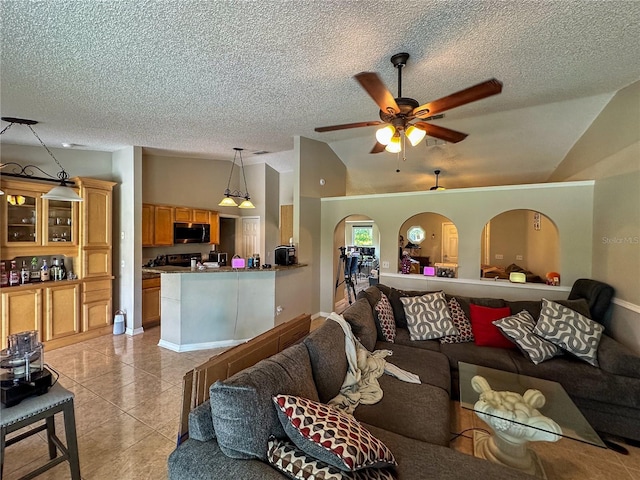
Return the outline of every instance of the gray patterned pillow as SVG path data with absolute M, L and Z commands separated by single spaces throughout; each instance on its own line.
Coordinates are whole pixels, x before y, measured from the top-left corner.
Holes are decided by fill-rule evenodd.
M 604 327 L 596 322 L 564 306 L 546 299 L 542 299 L 542 308 L 534 333 L 555 344 L 579 358 L 598 368 L 597 350 Z
M 436 292 L 414 297 L 400 297 L 403 306 L 411 341 L 435 339 L 450 335 L 456 335 L 459 333 L 454 325 L 449 311 L 447 305 L 444 292 Z
M 503 318 L 492 322 L 506 337 L 515 342 L 524 355 L 526 356 L 536 365 L 557 355 L 563 354 L 561 349 L 554 344 L 540 337 L 534 333 L 536 322 L 527 310 L 523 310 L 517 314 Z

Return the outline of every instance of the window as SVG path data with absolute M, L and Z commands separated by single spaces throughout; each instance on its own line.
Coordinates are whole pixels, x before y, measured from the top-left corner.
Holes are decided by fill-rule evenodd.
M 358 246 L 373 246 L 373 227 L 370 225 L 363 225 L 355 226 L 355 224 L 352 228 L 352 237 L 353 245 Z
M 414 244 L 419 245 L 424 241 L 425 237 L 425 231 L 422 227 L 418 226 L 411 226 L 407 232 L 407 236 L 408 240 Z

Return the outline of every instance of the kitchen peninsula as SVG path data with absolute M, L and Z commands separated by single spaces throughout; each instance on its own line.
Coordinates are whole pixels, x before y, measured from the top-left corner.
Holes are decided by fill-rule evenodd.
M 305 287 L 304 274 L 305 263 L 296 265 L 254 269 L 236 269 L 229 267 L 198 269 L 174 266 L 143 267 L 143 273 L 161 273 L 161 338 L 158 346 L 179 352 L 237 345 L 305 312 L 297 302 L 300 297 L 296 292 Z

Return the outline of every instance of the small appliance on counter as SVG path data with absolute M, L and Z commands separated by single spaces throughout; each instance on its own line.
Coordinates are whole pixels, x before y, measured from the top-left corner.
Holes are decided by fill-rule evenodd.
M 172 254 L 166 255 L 165 265 L 170 266 L 176 266 L 189 267 L 191 264 L 191 259 L 195 257 L 198 262 L 201 258 L 201 253 L 186 253 L 184 254 Z
M 275 248 L 274 264 L 284 266 L 293 265 L 297 263 L 296 250 L 296 246 L 286 245 L 282 245 Z
M 228 254 L 226 253 L 214 251 L 210 251 L 209 256 L 209 262 L 213 262 L 218 263 L 219 266 L 224 267 L 222 266 L 227 266 L 227 262 Z
M 8 348 L 0 351 L 0 401 L 6 407 L 14 406 L 31 395 L 41 395 L 47 392 L 52 385 L 52 374 L 44 365 L 43 344 L 38 342 L 38 332 L 34 330 L 17 333 L 8 336 Z

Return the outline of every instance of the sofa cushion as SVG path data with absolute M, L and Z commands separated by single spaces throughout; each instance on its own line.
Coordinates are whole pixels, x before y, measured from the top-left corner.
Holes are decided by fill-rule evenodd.
M 506 306 L 506 302 L 502 299 L 493 298 L 477 297 L 468 297 L 456 295 L 454 296 L 468 319 L 471 319 L 470 305 L 472 303 L 476 305 L 481 306 L 493 308 L 500 308 Z M 445 295 L 448 302 L 453 296 L 449 295 Z
M 289 478 L 300 480 L 316 479 L 329 480 L 395 480 L 391 469 L 369 468 L 354 472 L 345 472 L 312 457 L 307 454 L 290 441 L 272 438 L 269 442 L 268 461 L 273 467 L 282 472 Z
M 458 333 L 452 321 L 443 292 L 436 292 L 414 297 L 403 297 L 400 299 L 404 307 L 409 332 L 412 340 L 425 340 L 439 338 L 448 335 L 454 335 Z
M 604 327 L 596 322 L 567 307 L 546 299 L 542 299 L 542 306 L 541 313 L 535 328 L 534 333 L 555 344 L 579 358 L 596 367 L 598 366 L 597 353 L 598 346 Z
M 521 353 L 517 350 L 483 346 L 479 346 L 474 343 L 465 343 L 463 344 L 441 344 L 440 347 L 441 352 L 446 355 L 449 361 L 452 374 L 458 370 L 458 362 L 463 362 L 517 373 L 515 366 L 510 354 L 515 351 L 515 355 L 524 359 Z M 530 363 L 528 359 L 525 360 Z
M 396 336 L 396 326 L 393 311 L 386 295 L 381 293 L 381 297 L 374 308 L 374 316 L 377 328 L 381 335 L 378 335 L 378 339 L 387 341 L 393 343 Z
M 598 348 L 598 361 L 601 369 L 610 373 L 635 378 L 640 378 L 640 356 L 636 355 L 628 348 L 619 342 L 603 333 Z
M 440 338 L 440 343 L 458 343 L 473 342 L 474 340 L 472 328 L 470 320 L 466 316 L 456 297 L 452 297 L 447 302 L 453 323 L 458 332 L 456 335 L 448 335 Z
M 373 349 L 377 340 L 377 333 L 376 326 L 371 306 L 366 299 L 361 298 L 357 300 L 346 309 L 342 315 L 347 322 L 351 325 L 352 332 L 360 341 L 362 345 L 370 351 Z
M 470 319 L 474 336 L 474 344 L 481 346 L 485 346 L 505 348 L 515 348 L 515 344 L 510 340 L 504 337 L 496 326 L 492 322 L 511 315 L 510 307 L 495 308 L 480 306 L 473 303 L 470 306 L 471 315 Z
M 535 301 L 528 301 L 505 301 L 505 304 L 510 307 L 511 312 L 519 312 L 526 309 L 536 321 L 539 317 L 542 304 L 541 300 Z M 580 298 L 581 299 L 567 300 L 555 300 L 555 302 L 565 306 L 576 311 L 587 318 L 591 318 L 588 302 L 584 299 Z
M 272 435 L 282 439 L 285 435 L 273 405 L 272 396 L 281 393 L 296 395 L 318 400 L 318 395 L 314 381 L 309 354 L 305 345 L 297 344 L 271 357 L 261 361 L 253 366 L 239 372 L 223 382 L 217 381 L 210 387 L 210 400 L 215 433 L 221 449 L 226 455 L 235 458 L 258 458 L 266 460 L 268 438 Z
M 368 432 L 352 415 L 342 412 L 331 406 L 297 396 L 287 395 L 278 395 L 273 397 L 277 412 L 286 433 L 296 446 L 309 455 L 343 471 L 354 471 L 369 467 L 395 466 L 396 462 L 392 452 L 381 442 Z
M 213 423 L 210 401 L 207 400 L 196 407 L 189 412 L 188 419 L 189 437 L 201 441 L 208 441 L 215 438 L 215 433 Z
M 438 340 L 430 340 L 412 341 L 409 332 L 407 328 L 398 328 L 396 330 L 395 344 L 406 345 L 415 348 L 438 352 L 440 351 L 440 344 Z M 376 345 L 376 349 L 390 349 L 393 344 L 386 342 L 382 342 L 378 341 Z
M 378 284 L 379 285 L 371 286 L 357 293 L 356 299 L 365 298 L 369 303 L 372 309 L 374 308 L 376 304 L 380 299 L 381 293 L 383 293 L 381 289 L 385 289 L 386 291 L 385 295 L 388 297 L 389 288 L 384 285 Z
M 554 344 L 540 337 L 533 332 L 536 325 L 535 320 L 527 310 L 523 310 L 516 314 L 493 322 L 505 336 L 514 342 L 526 357 L 527 357 L 536 365 L 557 355 L 562 354 L 562 350 Z
M 345 349 L 345 335 L 340 325 L 332 320 L 326 320 L 319 328 L 311 332 L 303 341 L 308 350 L 314 379 L 320 401 L 326 403 L 338 394 L 344 381 L 348 367 Z

